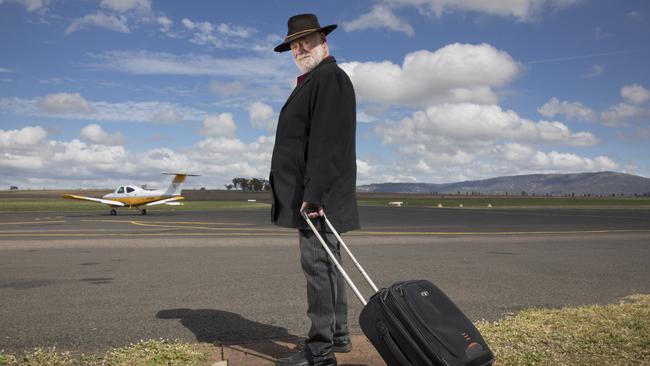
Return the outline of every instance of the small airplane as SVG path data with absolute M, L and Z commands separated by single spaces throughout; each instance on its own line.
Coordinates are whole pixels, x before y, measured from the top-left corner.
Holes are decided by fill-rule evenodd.
M 162 173 L 166 175 L 175 175 L 169 187 L 165 190 L 151 190 L 145 189 L 132 185 L 126 185 L 118 187 L 113 193 L 106 194 L 100 198 L 88 197 L 69 194 L 62 195 L 63 198 L 91 201 L 109 205 L 111 208 L 110 215 L 114 216 L 117 214 L 116 207 L 138 208 L 143 216 L 147 214 L 146 208 L 141 208 L 141 206 L 151 206 L 163 204 L 172 205 L 182 205 L 181 201 L 185 199 L 181 195 L 183 184 L 188 176 L 200 176 L 195 174 L 175 173 Z

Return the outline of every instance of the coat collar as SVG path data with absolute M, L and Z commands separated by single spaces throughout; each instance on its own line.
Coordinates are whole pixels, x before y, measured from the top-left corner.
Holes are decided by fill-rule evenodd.
M 311 71 L 305 77 L 294 89 L 281 109 L 283 110 L 297 94 L 299 90 L 300 90 L 307 84 L 308 84 L 314 74 L 325 64 L 336 63 L 336 59 L 332 56 L 328 56 Z

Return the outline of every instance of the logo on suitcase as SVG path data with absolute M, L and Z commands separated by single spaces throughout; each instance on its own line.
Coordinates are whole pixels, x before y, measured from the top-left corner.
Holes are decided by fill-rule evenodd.
M 424 297 L 429 296 L 429 292 L 427 291 L 423 291 L 419 294 Z

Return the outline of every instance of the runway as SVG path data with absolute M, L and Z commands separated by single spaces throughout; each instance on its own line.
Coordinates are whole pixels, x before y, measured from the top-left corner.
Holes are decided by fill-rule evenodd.
M 367 206 L 360 209 L 362 229 L 349 234 L 354 236 L 447 235 L 497 235 L 629 232 L 645 232 L 650 230 L 650 209 L 455 209 L 388 207 Z M 149 215 L 141 215 L 136 211 L 121 211 L 118 216 L 111 216 L 106 213 L 96 211 L 86 212 L 30 212 L 20 213 L 0 212 L 0 240 L 27 238 L 38 238 L 44 240 L 59 238 L 74 239 L 95 238 L 182 237 L 266 237 L 295 235 L 293 230 L 271 226 L 268 209 L 245 209 L 240 210 L 190 211 L 179 210 L 169 211 L 151 211 Z
M 128 211 L 113 217 L 101 212 L 63 212 L 0 213 L 0 348 L 14 353 L 40 346 L 97 353 L 143 339 L 166 338 L 192 342 L 242 342 L 259 339 L 304 336 L 307 326 L 304 278 L 300 269 L 296 235 L 292 230 L 278 229 L 268 223 L 268 210 L 186 211 L 153 211 L 147 217 Z M 521 308 L 611 303 L 633 293 L 650 293 L 650 209 L 524 209 L 512 210 L 361 207 L 362 230 L 344 236 L 357 257 L 380 287 L 402 280 L 424 278 L 435 282 L 473 319 L 494 320 Z M 359 333 L 357 318 L 361 307 L 349 292 L 351 331 Z M 357 272 L 350 273 L 357 283 L 364 284 Z M 362 293 L 370 295 L 368 286 L 361 285 Z

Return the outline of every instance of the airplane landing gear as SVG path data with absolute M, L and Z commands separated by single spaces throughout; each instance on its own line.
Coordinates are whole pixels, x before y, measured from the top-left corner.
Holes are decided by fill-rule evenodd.
M 111 209 L 110 214 L 112 216 L 116 216 L 117 212 L 115 209 Z
M 142 215 L 146 215 L 147 213 L 146 209 L 142 209 L 141 212 Z

